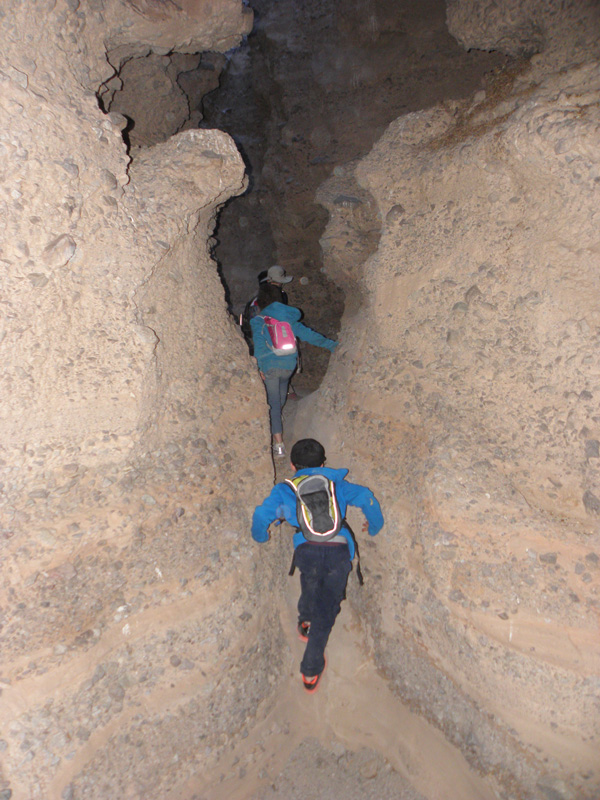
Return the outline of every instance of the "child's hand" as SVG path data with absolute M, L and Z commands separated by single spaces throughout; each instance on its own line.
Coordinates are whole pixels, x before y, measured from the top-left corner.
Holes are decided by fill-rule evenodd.
M 368 533 L 369 527 L 369 523 L 366 521 L 363 522 L 362 530 L 363 532 Z

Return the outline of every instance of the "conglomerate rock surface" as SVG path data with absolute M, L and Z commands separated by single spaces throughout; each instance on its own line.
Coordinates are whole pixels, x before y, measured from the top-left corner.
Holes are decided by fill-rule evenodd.
M 239 2 L 196 2 L 169 6 L 159 2 L 15 2 L 1 7 L 2 59 L 0 64 L 2 188 L 0 368 L 4 384 L 0 404 L 0 540 L 1 544 L 0 793 L 1 798 L 163 798 L 197 772 L 199 751 L 205 768 L 242 731 L 278 677 L 267 669 L 252 669 L 278 641 L 265 638 L 253 610 L 258 587 L 245 539 L 256 492 L 268 489 L 271 471 L 262 387 L 251 369 L 245 345 L 227 316 L 222 285 L 208 251 L 217 207 L 245 187 L 244 165 L 232 140 L 220 131 L 188 131 L 146 151 L 131 163 L 122 136 L 125 118 L 101 111 L 96 94 L 114 72 L 113 64 L 135 53 L 227 49 L 240 41 L 250 17 Z M 276 671 L 279 655 L 273 651 L 268 660 Z
M 464 97 L 480 87 L 491 71 L 508 61 L 500 52 L 465 51 L 447 31 L 445 9 L 442 0 L 304 0 L 300 3 L 254 0 L 255 22 L 253 30 L 239 48 L 226 54 L 206 53 L 201 56 L 152 53 L 129 57 L 102 89 L 104 108 L 124 114 L 129 121 L 126 133 L 133 148 L 151 145 L 195 124 L 230 132 L 248 165 L 249 191 L 225 207 L 219 216 L 215 252 L 227 286 L 230 309 L 238 314 L 257 289 L 257 274 L 275 262 L 281 263 L 295 279 L 288 289 L 291 303 L 304 309 L 306 323 L 329 336 L 336 336 L 344 302 L 351 299 L 346 285 L 337 286 L 323 273 L 319 239 L 327 220 L 323 207 L 314 202 L 318 186 L 337 169 L 365 154 L 397 115 L 428 106 L 444 98 Z M 305 371 L 296 377 L 295 388 L 305 391 L 316 387 L 327 367 L 327 354 L 317 348 L 303 347 Z M 152 103 L 147 101 L 147 87 L 152 87 Z M 353 202 L 340 195 L 338 203 Z
M 592 0 L 498 0 L 447 0 L 447 18 L 449 31 L 465 47 L 486 50 L 498 50 L 515 56 L 532 54 L 544 51 L 547 55 L 554 50 L 562 52 L 566 62 L 575 63 L 574 55 L 578 45 L 590 46 L 589 33 L 593 35 L 597 25 L 597 4 Z
M 400 114 L 427 106 L 447 97 L 462 97 L 479 88 L 485 75 L 508 60 L 500 53 L 466 52 L 447 31 L 444 4 L 438 0 L 310 0 L 300 2 L 253 0 L 256 19 L 253 31 L 241 48 L 230 57 L 218 90 L 207 96 L 203 103 L 204 123 L 230 132 L 249 163 L 250 191 L 226 206 L 219 219 L 216 254 L 228 286 L 231 308 L 238 313 L 256 291 L 256 275 L 275 262 L 283 265 L 296 280 L 288 286 L 290 303 L 303 309 L 307 324 L 335 339 L 345 302 L 352 302 L 350 287 L 330 281 L 323 270 L 319 241 L 328 217 L 315 198 L 319 185 L 343 165 L 366 154 L 390 122 Z M 304 370 L 293 383 L 300 392 L 315 389 L 327 367 L 328 354 L 309 345 L 303 347 Z M 352 202 L 340 197 L 338 203 Z
M 444 4 L 438 0 L 309 0 L 299 2 L 254 1 L 256 24 L 245 45 L 231 58 L 218 91 L 205 98 L 204 111 L 208 124 L 231 133 L 250 165 L 251 191 L 226 207 L 219 221 L 217 254 L 227 282 L 233 309 L 239 311 L 256 290 L 256 275 L 273 263 L 281 263 L 296 280 L 289 286 L 291 302 L 305 310 L 307 322 L 328 335 L 337 335 L 339 319 L 349 294 L 345 285 L 332 283 L 323 272 L 319 240 L 328 218 L 314 197 L 320 184 L 344 165 L 366 154 L 388 125 L 397 116 L 449 98 L 463 97 L 480 88 L 485 75 L 508 60 L 499 53 L 466 52 L 447 31 Z M 327 357 L 308 349 L 307 373 L 323 374 Z
M 363 298 L 345 313 L 338 350 L 320 391 L 302 403 L 293 434 L 311 432 L 325 441 L 330 462 L 344 461 L 381 496 L 387 516 L 386 530 L 364 556 L 372 588 L 355 599 L 367 621 L 376 660 L 399 696 L 441 729 L 495 786 L 499 797 L 594 799 L 600 790 L 597 752 L 600 735 L 598 622 L 600 609 L 600 394 L 597 230 L 600 177 L 600 64 L 595 43 L 582 35 L 573 66 L 554 71 L 559 45 L 467 103 L 449 103 L 396 120 L 366 158 L 323 186 L 318 196 L 332 216 L 322 241 L 328 275 L 337 282 L 355 285 Z M 381 233 L 377 249 L 365 262 L 360 245 L 377 227 Z M 342 207 L 335 199 L 341 195 L 355 199 Z
M 271 483 L 264 395 L 242 340 L 230 320 L 211 251 L 216 209 L 246 188 L 242 158 L 227 134 L 189 129 L 169 139 L 167 125 L 126 152 L 123 114 L 105 113 L 133 59 L 166 79 L 155 89 L 179 98 L 173 74 L 194 64 L 200 52 L 224 53 L 249 31 L 249 14 L 238 0 L 11 2 L 1 8 L 2 304 L 0 351 L 5 390 L 0 401 L 0 533 L 2 568 L 0 591 L 0 799 L 76 800 L 282 797 L 356 795 L 457 800 L 595 800 L 598 795 L 598 663 L 600 467 L 597 199 L 600 171 L 598 98 L 600 72 L 594 47 L 593 6 L 546 8 L 533 46 L 524 47 L 533 3 L 509 3 L 516 21 L 508 35 L 491 10 L 482 23 L 472 4 L 448 4 L 453 33 L 462 41 L 518 54 L 541 51 L 464 102 L 453 100 L 394 121 L 365 160 L 327 167 L 311 149 L 337 144 L 326 103 L 312 126 L 286 97 L 277 97 L 281 138 L 264 156 L 267 172 L 286 183 L 282 151 L 296 148 L 292 161 L 333 176 L 318 193 L 331 218 L 322 242 L 328 278 L 347 292 L 339 347 L 321 391 L 300 404 L 294 434 L 319 436 L 327 446 L 329 464 L 352 467 L 351 479 L 371 485 L 385 507 L 386 527 L 377 539 L 363 544 L 364 588 L 349 587 L 350 602 L 334 633 L 327 679 L 310 707 L 298 693 L 297 653 L 292 650 L 293 604 L 281 586 L 289 552 L 284 525 L 260 553 L 248 545 L 249 511 Z M 367 15 L 358 37 L 373 55 L 398 32 L 402 19 Z M 329 51 L 307 65 L 306 80 L 319 77 L 327 91 L 347 73 L 348 60 Z M 280 250 L 294 257 L 300 231 L 325 220 L 312 205 L 277 236 Z M 298 31 L 287 31 L 275 5 L 268 39 L 305 50 Z M 374 85 L 376 72 L 362 62 L 345 96 Z M 160 116 L 151 108 L 137 126 L 145 138 Z M 335 30 L 353 40 L 349 17 L 336 16 Z M 298 198 L 272 208 L 282 218 Z M 186 128 L 182 102 L 173 127 Z

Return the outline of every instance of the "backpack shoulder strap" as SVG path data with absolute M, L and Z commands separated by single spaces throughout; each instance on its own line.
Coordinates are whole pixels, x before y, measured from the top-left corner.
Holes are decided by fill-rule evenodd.
M 360 555 L 358 542 L 355 534 L 351 527 L 346 518 L 344 518 L 342 524 L 349 532 L 353 541 L 355 549 L 356 561 L 356 572 L 360 587 L 364 584 L 364 580 L 361 568 L 360 561 Z
M 284 482 L 286 484 L 292 489 L 296 498 L 297 507 L 296 508 L 298 513 L 298 505 L 301 501 L 300 500 L 298 489 L 296 485 L 295 480 L 299 479 L 285 479 Z M 299 532 L 301 531 L 301 527 L 296 527 L 296 531 Z

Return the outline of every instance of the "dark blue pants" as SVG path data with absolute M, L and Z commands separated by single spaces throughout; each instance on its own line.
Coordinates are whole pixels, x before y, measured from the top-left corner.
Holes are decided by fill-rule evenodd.
M 310 621 L 310 631 L 300 670 L 303 675 L 310 677 L 320 674 L 325 666 L 324 653 L 329 637 L 344 598 L 347 581 L 351 568 L 348 546 L 341 544 L 332 545 L 318 544 L 303 544 L 295 549 L 295 564 L 300 571 L 301 587 L 301 594 L 298 604 L 299 621 Z

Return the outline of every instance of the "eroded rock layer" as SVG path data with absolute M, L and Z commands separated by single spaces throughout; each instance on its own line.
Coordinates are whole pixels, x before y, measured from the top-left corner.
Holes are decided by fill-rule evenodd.
M 0 66 L 2 187 L 2 294 L 0 343 L 3 382 L 0 415 L 2 581 L 0 591 L 1 624 L 0 796 L 18 798 L 181 797 L 180 786 L 196 774 L 199 748 L 206 768 L 229 741 L 239 735 L 276 678 L 268 670 L 252 671 L 278 637 L 265 639 L 253 610 L 258 589 L 245 539 L 257 486 L 267 489 L 271 470 L 262 387 L 251 369 L 245 346 L 226 313 L 223 288 L 208 250 L 217 207 L 245 187 L 244 166 L 232 139 L 218 131 L 188 131 L 145 151 L 131 163 L 122 135 L 126 119 L 101 111 L 96 95 L 114 74 L 114 65 L 136 54 L 227 50 L 247 31 L 249 16 L 239 2 L 137 3 L 99 0 L 84 4 L 73 2 L 4 3 L 1 13 L 3 50 Z M 279 653 L 269 660 L 277 668 Z
M 271 482 L 264 394 L 239 334 L 230 320 L 210 250 L 217 208 L 246 187 L 242 160 L 230 137 L 216 130 L 182 130 L 196 119 L 180 70 L 203 91 L 212 86 L 223 55 L 249 31 L 250 16 L 238 0 L 9 2 L 3 5 L 0 73 L 3 285 L 0 354 L 5 388 L 1 400 L 0 799 L 194 798 L 230 764 L 242 793 L 244 772 L 237 755 L 254 729 L 258 744 L 247 755 L 261 781 L 261 721 L 273 705 L 293 662 L 278 617 L 288 551 L 283 535 L 259 553 L 248 546 L 249 513 Z M 462 751 L 477 778 L 471 795 L 534 800 L 595 800 L 598 795 L 598 663 L 600 468 L 597 198 L 600 173 L 598 94 L 600 85 L 594 4 L 507 2 L 504 16 L 490 3 L 448 3 L 450 29 L 466 45 L 540 56 L 517 64 L 466 102 L 450 101 L 391 123 L 368 157 L 356 164 L 370 127 L 367 100 L 406 26 L 415 25 L 421 56 L 430 30 L 411 4 L 404 18 L 392 3 L 356 4 L 366 14 L 356 32 L 343 13 L 326 19 L 317 3 L 306 4 L 315 31 L 335 30 L 350 47 L 307 60 L 301 8 L 294 7 L 295 29 L 281 7 L 262 4 L 265 38 L 290 53 L 288 76 L 304 60 L 303 80 L 320 83 L 316 95 L 276 96 L 275 137 L 260 157 L 277 195 L 270 206 L 277 250 L 303 266 L 304 231 L 325 221 L 309 194 L 325 176 L 333 175 L 318 194 L 331 219 L 322 242 L 328 278 L 347 292 L 341 340 L 324 387 L 300 407 L 295 434 L 319 436 L 327 446 L 329 463 L 351 466 L 353 479 L 371 485 L 382 501 L 388 524 L 379 538 L 362 545 L 367 586 L 348 591 L 368 629 L 369 651 L 394 694 Z M 350 99 L 358 92 L 364 102 L 358 149 L 336 137 L 356 120 Z M 396 729 L 400 762 L 435 770 Z M 140 102 L 149 82 L 155 97 L 168 94 L 173 120 Z M 338 83 L 350 122 L 331 120 L 328 103 Z M 339 738 L 354 708 L 342 684 Z M 249 213 L 237 223 L 241 232 L 266 215 Z M 322 99 L 315 120 L 305 115 L 315 96 Z M 135 111 L 137 131 L 119 111 Z M 275 743 L 290 730 L 272 726 Z M 286 174 L 284 153 L 299 172 Z M 409 107 L 397 92 L 398 113 Z M 444 774 L 443 791 L 455 790 Z
M 257 23 L 246 45 L 230 60 L 220 89 L 205 100 L 206 118 L 216 127 L 231 132 L 251 164 L 252 191 L 227 207 L 220 220 L 218 253 L 236 309 L 255 288 L 256 274 L 273 260 L 281 263 L 292 273 L 307 278 L 307 283 L 290 287 L 298 304 L 314 317 L 316 326 L 330 326 L 327 310 L 333 307 L 341 315 L 344 294 L 323 275 L 319 239 L 327 220 L 322 208 L 314 202 L 317 187 L 337 169 L 365 154 L 387 126 L 397 115 L 433 104 L 445 97 L 461 97 L 480 87 L 483 75 L 506 61 L 499 53 L 465 52 L 448 33 L 443 2 L 428 0 L 308 0 L 299 3 L 253 0 Z
M 343 347 L 336 353 L 321 391 L 305 402 L 294 433 L 312 432 L 326 441 L 330 463 L 340 459 L 381 496 L 388 517 L 385 532 L 364 552 L 369 587 L 357 600 L 370 626 L 375 658 L 400 697 L 436 724 L 490 782 L 499 797 L 595 799 L 600 787 L 597 753 L 600 733 L 598 615 L 600 608 L 600 478 L 598 397 L 600 393 L 597 235 L 600 165 L 598 96 L 600 71 L 595 45 L 578 26 L 578 48 L 574 50 L 569 17 L 563 45 L 577 63 L 554 72 L 559 45 L 467 103 L 449 103 L 396 120 L 361 164 L 324 184 L 319 197 L 332 216 L 323 240 L 328 274 L 338 282 L 354 283 L 362 293 L 363 304 L 347 311 L 342 326 Z M 348 263 L 348 238 L 358 245 L 377 224 L 381 230 L 377 250 L 363 265 L 359 254 Z M 335 201 L 342 194 L 358 198 L 344 207 Z

